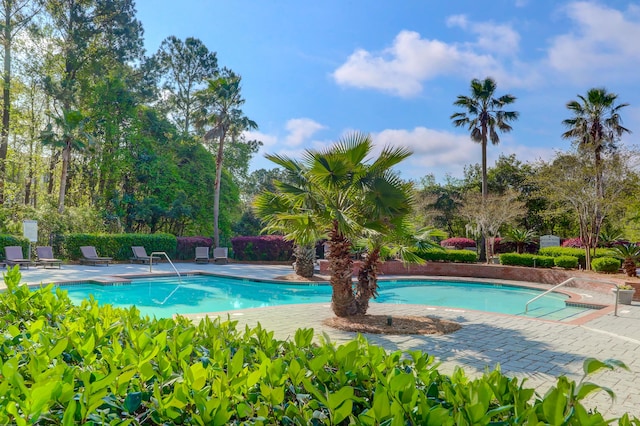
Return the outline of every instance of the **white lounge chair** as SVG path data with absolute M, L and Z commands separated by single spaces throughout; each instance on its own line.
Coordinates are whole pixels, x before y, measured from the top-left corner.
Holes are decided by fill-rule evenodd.
M 209 247 L 196 247 L 195 250 L 195 262 L 198 263 L 209 263 Z
M 213 254 L 214 263 L 228 263 L 228 247 L 218 247 L 214 249 Z

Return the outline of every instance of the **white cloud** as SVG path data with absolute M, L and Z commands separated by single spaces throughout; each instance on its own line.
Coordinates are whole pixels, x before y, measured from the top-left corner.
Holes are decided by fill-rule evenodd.
M 286 130 L 289 132 L 283 143 L 289 147 L 295 147 L 300 145 L 320 130 L 326 127 L 311 119 L 305 118 L 290 119 L 286 124 Z
M 500 55 L 514 56 L 518 52 L 520 41 L 520 35 L 508 25 L 485 22 L 476 23 L 469 21 L 466 15 L 453 15 L 447 19 L 447 25 L 451 27 L 459 27 L 477 35 L 477 41 L 466 43 L 466 45 L 471 51 L 476 50 L 491 52 Z
M 640 64 L 640 49 L 637 44 L 640 39 L 640 15 L 638 6 L 631 6 L 625 12 L 594 3 L 588 2 L 573 2 L 566 6 L 563 10 L 573 24 L 573 30 L 552 39 L 548 54 L 548 64 L 552 68 L 568 75 L 573 79 L 582 82 L 586 82 L 592 79 L 602 79 L 605 74 L 612 79 L 637 75 L 636 69 Z
M 517 52 L 520 40 L 519 34 L 508 25 L 497 25 L 490 23 L 472 23 L 463 15 L 453 15 L 447 21 L 448 25 L 457 26 L 476 35 L 476 40 L 465 43 L 447 43 L 439 40 L 422 38 L 419 33 L 405 30 L 400 32 L 393 41 L 391 46 L 379 52 L 371 52 L 360 48 L 348 57 L 346 62 L 334 71 L 333 78 L 339 85 L 380 90 L 404 97 L 415 96 L 422 91 L 424 82 L 443 76 L 459 76 L 467 79 L 491 76 L 499 80 L 503 87 L 529 85 L 536 79 L 529 67 L 522 66 L 514 56 Z M 515 71 L 509 73 L 499 58 L 510 57 L 505 63 Z

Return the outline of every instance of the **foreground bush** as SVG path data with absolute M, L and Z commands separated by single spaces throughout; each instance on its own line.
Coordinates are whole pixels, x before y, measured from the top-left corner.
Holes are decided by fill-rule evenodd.
M 586 261 L 585 258 L 586 257 L 584 248 L 566 247 L 547 247 L 539 250 L 538 255 L 557 257 L 562 256 L 573 256 L 578 258 L 579 263 L 584 269 Z M 594 255 L 592 255 L 592 259 L 603 257 L 610 257 L 612 254 L 610 250 L 602 249 L 598 249 Z
M 12 268 L 4 278 L 9 290 L 0 295 L 0 368 L 3 376 L 0 386 L 0 424 L 186 424 L 195 425 L 262 424 L 462 425 L 479 424 L 606 424 L 600 414 L 590 412 L 580 403 L 588 394 L 603 389 L 587 381 L 577 384 L 562 376 L 542 399 L 516 378 L 510 378 L 497 371 L 488 372 L 480 379 L 469 379 L 459 368 L 450 376 L 440 374 L 432 357 L 418 350 L 404 356 L 399 350 L 389 354 L 361 337 L 339 346 L 324 341 L 319 344 L 312 343 L 313 329 L 300 329 L 290 341 L 275 340 L 272 333 L 259 327 L 237 331 L 234 322 L 206 319 L 197 326 L 184 318 L 155 320 L 141 317 L 135 307 L 127 310 L 98 305 L 95 300 L 86 301 L 78 307 L 72 305 L 64 291 L 48 287 L 32 292 L 25 286 L 18 286 L 20 276 L 17 268 Z M 585 376 L 603 368 L 627 367 L 618 362 L 587 359 L 584 364 Z M 627 416 L 619 424 L 630 425 Z

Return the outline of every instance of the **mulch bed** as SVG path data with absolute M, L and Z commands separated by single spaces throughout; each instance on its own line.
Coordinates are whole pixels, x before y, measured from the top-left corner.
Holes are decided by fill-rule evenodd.
M 377 334 L 388 334 L 405 335 L 409 334 L 430 335 L 440 335 L 452 333 L 460 329 L 461 325 L 455 322 L 431 317 L 405 316 L 392 316 L 392 326 L 388 325 L 388 315 L 359 315 L 361 316 L 343 317 L 334 317 L 324 320 L 323 324 L 336 329 L 353 332 Z

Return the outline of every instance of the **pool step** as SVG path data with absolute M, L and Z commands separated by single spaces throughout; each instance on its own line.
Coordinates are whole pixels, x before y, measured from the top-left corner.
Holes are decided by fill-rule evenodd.
M 589 309 L 586 311 L 582 308 L 567 306 L 568 307 L 560 308 L 540 307 L 531 309 L 526 313 L 521 313 L 520 315 L 528 317 L 551 320 L 558 321 L 568 321 L 590 313 Z

